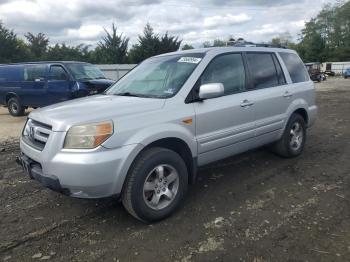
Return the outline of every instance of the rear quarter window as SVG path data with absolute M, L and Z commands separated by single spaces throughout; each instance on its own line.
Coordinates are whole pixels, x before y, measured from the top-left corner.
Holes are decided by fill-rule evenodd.
M 23 67 L 15 65 L 12 65 L 8 66 L 0 66 L 0 82 L 9 82 L 22 81 L 23 79 Z
M 281 57 L 283 61 L 286 66 L 291 78 L 292 82 L 295 83 L 304 82 L 309 81 L 309 76 L 307 70 L 299 56 L 293 53 L 288 53 L 280 52 L 279 54 Z

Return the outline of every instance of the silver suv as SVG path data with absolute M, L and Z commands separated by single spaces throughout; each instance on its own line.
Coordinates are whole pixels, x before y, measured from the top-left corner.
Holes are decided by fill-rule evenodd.
M 305 144 L 307 128 L 314 123 L 317 111 L 314 86 L 299 56 L 293 50 L 256 47 L 226 47 L 193 50 L 164 54 L 146 60 L 102 94 L 57 104 L 33 111 L 28 118 L 20 141 L 21 153 L 18 160 L 30 177 L 40 182 L 47 187 L 74 197 L 87 198 L 98 198 L 116 195 L 120 197 L 127 210 L 136 218 L 149 222 L 162 219 L 171 214 L 180 204 L 184 198 L 189 184 L 196 182 L 197 167 L 258 147 L 269 144 L 276 153 L 284 157 L 295 157 L 301 154 Z

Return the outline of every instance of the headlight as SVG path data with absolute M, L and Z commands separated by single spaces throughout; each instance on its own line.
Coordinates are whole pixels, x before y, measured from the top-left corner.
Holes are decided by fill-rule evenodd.
M 95 123 L 83 125 L 74 126 L 70 128 L 66 136 L 64 144 L 64 148 L 69 149 L 91 149 L 95 148 L 100 145 L 113 134 L 113 121 L 104 121 L 106 122 Z

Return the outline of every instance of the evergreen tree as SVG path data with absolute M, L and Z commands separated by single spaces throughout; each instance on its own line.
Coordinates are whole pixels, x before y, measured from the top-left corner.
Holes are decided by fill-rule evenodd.
M 1 21 L 0 22 L 0 63 L 7 63 L 23 61 L 27 61 L 29 56 L 29 51 L 27 47 L 23 41 L 17 38 L 17 36 L 13 31 L 8 29 L 3 25 Z
M 81 44 L 77 46 L 68 46 L 65 44 L 57 44 L 53 46 L 48 48 L 48 51 L 46 55 L 45 60 L 66 61 L 83 61 L 90 62 L 91 60 L 91 53 L 88 49 L 88 46 Z
M 194 49 L 194 47 L 192 45 L 188 44 L 184 44 L 181 49 L 183 50 L 187 50 Z
M 25 36 L 28 42 L 29 42 L 28 46 L 31 53 L 35 61 L 36 60 L 42 60 L 46 54 L 49 42 L 49 39 L 42 33 L 38 33 L 37 35 L 31 34 L 33 33 L 28 32 Z
M 168 52 L 177 51 L 181 44 L 181 40 L 174 36 L 169 36 L 168 33 L 160 37 L 158 34 L 155 34 L 153 29 L 149 23 L 147 23 L 144 29 L 143 34 L 138 36 L 138 43 L 134 45 L 131 49 L 129 53 L 129 61 L 132 63 L 139 63 L 144 60 L 152 56 Z
M 100 63 L 115 64 L 121 64 L 126 62 L 128 45 L 129 39 L 122 34 L 118 35 L 117 32 L 117 27 L 112 23 L 112 32 L 110 33 L 105 29 L 106 36 L 102 37 L 102 40 L 98 42 L 98 47 L 95 51 L 97 56 L 100 57 Z

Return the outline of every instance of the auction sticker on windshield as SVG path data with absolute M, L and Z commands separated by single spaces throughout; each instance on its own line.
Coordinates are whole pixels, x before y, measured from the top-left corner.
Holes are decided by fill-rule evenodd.
M 197 64 L 202 60 L 201 58 L 191 57 L 181 57 L 178 61 L 178 62 L 185 63 L 190 63 Z

